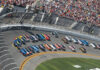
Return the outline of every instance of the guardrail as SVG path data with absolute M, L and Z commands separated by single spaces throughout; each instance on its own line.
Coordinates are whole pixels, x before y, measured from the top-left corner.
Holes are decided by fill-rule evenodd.
M 0 31 L 5 31 L 13 29 L 27 29 L 27 28 L 31 30 L 40 30 L 54 32 L 52 31 L 57 31 L 59 33 L 65 34 L 69 35 L 83 38 L 96 41 L 100 42 L 100 38 L 96 36 L 86 34 L 78 32 L 65 29 L 62 29 L 52 26 L 53 27 L 49 26 L 43 26 L 45 25 L 41 26 L 43 25 L 38 25 L 26 24 L 20 25 L 22 24 L 7 24 L 9 25 L 4 25 L 0 26 Z

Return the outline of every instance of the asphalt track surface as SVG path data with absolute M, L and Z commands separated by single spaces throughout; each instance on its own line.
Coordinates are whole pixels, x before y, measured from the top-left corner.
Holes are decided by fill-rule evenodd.
M 10 55 L 9 51 L 8 47 L 9 48 L 5 43 L 4 36 L 1 32 L 0 35 L 0 70 L 19 70 L 19 68 L 18 68 L 14 58 Z
M 29 30 L 28 31 L 22 30 L 9 30 L 11 31 L 7 31 L 0 33 L 1 34 L 4 36 L 0 38 L 3 38 L 5 44 L 6 44 L 10 54 L 12 57 L 13 58 L 9 60 L 13 61 L 14 60 L 13 64 L 11 61 L 12 66 L 14 63 L 16 64 L 14 68 L 19 68 L 20 66 L 20 70 L 35 70 L 36 66 L 42 62 L 49 59 L 60 57 L 78 57 L 89 58 L 100 59 L 100 50 L 92 48 L 92 47 L 85 46 L 87 50 L 87 54 L 93 54 L 90 56 L 83 54 L 79 54 L 82 53 L 78 48 L 82 46 L 81 45 L 72 43 L 66 44 L 63 43 L 63 41 L 61 41 L 61 38 L 65 36 L 66 35 L 59 34 L 59 38 L 54 38 L 56 37 L 52 36 L 50 32 L 39 31 Z M 51 41 L 50 42 L 48 41 L 40 42 L 32 43 L 30 42 L 25 45 L 22 46 L 25 47 L 32 45 L 30 44 L 37 45 L 47 43 L 49 44 L 60 43 L 64 44 L 66 47 L 66 51 L 64 52 L 65 51 L 52 52 L 48 52 L 48 50 L 46 54 L 46 52 L 42 52 L 41 50 L 41 53 L 30 55 L 32 56 L 27 57 L 23 56 L 12 44 L 13 40 L 18 36 L 21 35 L 26 34 L 26 33 L 30 35 L 33 33 L 36 34 L 43 34 L 43 33 L 47 34 L 51 37 Z M 72 46 L 70 45 L 75 45 L 77 49 L 77 53 L 72 53 L 71 50 L 66 46 Z M 95 41 L 88 40 L 86 41 L 93 42 Z M 6 65 L 7 68 L 7 66 L 9 67 L 9 65 Z M 19 70 L 17 69 L 12 69 L 15 70 Z M 9 63 L 9 62 L 10 61 L 6 62 Z M 75 38 L 77 38 L 76 36 Z M 78 39 L 80 39 L 79 37 Z M 96 41 L 95 43 L 97 43 Z M 6 70 L 5 68 L 4 70 Z M 9 70 L 11 69 L 7 69 Z M 52 53 L 54 54 L 51 54 Z M 97 56 L 94 56 L 95 55 Z M 36 57 L 37 56 L 39 57 Z

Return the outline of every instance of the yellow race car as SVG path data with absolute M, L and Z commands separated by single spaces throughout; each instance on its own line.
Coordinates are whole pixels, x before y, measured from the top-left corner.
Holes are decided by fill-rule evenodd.
M 84 53 L 86 53 L 87 52 L 85 48 L 84 47 L 80 47 L 82 48 L 78 48 Z

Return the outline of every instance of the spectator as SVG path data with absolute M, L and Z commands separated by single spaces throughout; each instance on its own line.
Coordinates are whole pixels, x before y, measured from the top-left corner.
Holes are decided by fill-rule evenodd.
M 99 17 L 100 13 L 100 0 L 40 0 L 38 4 L 36 5 L 38 9 L 39 9 L 46 13 L 50 14 L 55 13 L 56 15 L 68 18 L 73 19 L 76 21 L 84 23 L 99 24 L 100 24 L 100 15 Z M 34 7 L 34 2 L 37 0 L 32 0 L 34 1 L 28 1 L 28 4 L 24 4 L 26 5 L 26 10 L 28 10 L 31 4 L 33 9 Z M 21 0 L 19 1 L 23 1 L 25 0 Z M 22 2 L 20 3 L 24 3 L 26 2 Z
M 30 4 L 28 2 L 25 9 L 25 12 L 28 12 L 30 9 Z

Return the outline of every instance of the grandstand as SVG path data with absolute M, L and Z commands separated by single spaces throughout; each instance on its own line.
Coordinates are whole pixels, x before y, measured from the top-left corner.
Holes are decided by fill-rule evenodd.
M 16 3 L 15 10 L 17 11 L 24 12 L 26 10 L 25 7 L 26 6 L 30 6 L 28 7 L 32 9 L 28 9 L 31 11 L 28 11 L 28 13 L 25 15 L 22 17 L 26 17 L 26 15 L 28 19 L 31 19 L 31 21 L 36 21 L 34 22 L 38 21 L 38 22 L 42 21 L 44 24 L 44 22 L 46 23 L 48 22 L 50 24 L 56 24 L 60 26 L 65 26 L 71 28 L 75 30 L 79 30 L 84 31 L 88 33 L 96 32 L 94 31 L 96 30 L 100 30 L 98 29 L 94 29 L 95 28 L 90 26 L 96 26 L 96 28 L 98 28 L 98 27 L 100 23 L 100 18 L 99 16 L 100 12 L 99 5 L 99 1 L 97 0 L 93 1 L 95 0 L 91 1 L 90 0 L 86 1 L 82 0 L 71 1 L 73 0 L 63 1 L 62 3 L 62 0 L 60 1 L 57 0 L 55 1 L 56 0 L 52 1 L 54 0 L 48 1 L 50 0 L 44 1 L 46 0 L 42 0 L 38 1 L 40 0 L 34 1 L 36 0 L 26 2 L 25 0 L 17 1 L 12 0 L 8 1 L 8 4 L 13 4 L 15 5 Z M 35 16 L 34 20 L 32 17 L 34 17 L 34 15 L 32 13 L 34 12 L 38 12 L 37 16 L 36 14 Z M 18 14 L 17 12 L 13 14 L 16 16 L 21 15 L 24 13 L 20 14 L 20 13 Z M 89 31 L 89 28 L 92 28 L 92 30 Z M 88 30 L 84 30 L 85 27 Z M 18 5 L 25 5 L 20 7 L 21 6 Z M 30 13 L 28 16 L 27 14 L 29 13 Z M 35 5 L 36 3 L 36 7 Z M 30 15 L 31 13 L 32 15 Z M 75 25 L 74 23 L 75 21 Z M 36 9 L 33 9 L 34 8 Z

